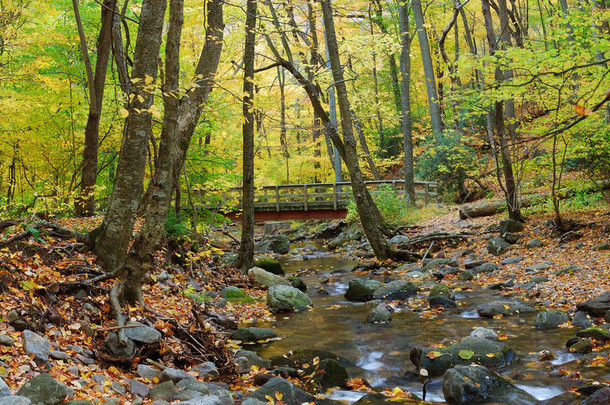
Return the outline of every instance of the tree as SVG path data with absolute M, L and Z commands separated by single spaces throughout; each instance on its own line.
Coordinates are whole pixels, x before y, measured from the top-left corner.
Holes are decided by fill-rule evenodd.
M 404 163 L 405 189 L 405 197 L 410 205 L 415 205 L 415 185 L 412 132 L 411 123 L 410 89 L 411 67 L 410 59 L 411 47 L 411 36 L 409 30 L 409 7 L 405 4 L 399 4 L 400 26 L 400 32 L 401 52 L 400 56 L 401 90 L 401 104 L 402 120 Z

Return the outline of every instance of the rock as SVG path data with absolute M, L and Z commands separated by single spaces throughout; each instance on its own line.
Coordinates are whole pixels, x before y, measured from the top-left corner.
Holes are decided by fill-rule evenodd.
M 610 403 L 610 387 L 605 387 L 598 390 L 581 402 L 581 405 L 606 405 Z
M 576 338 L 575 341 L 571 339 L 566 346 L 568 346 L 569 352 L 581 354 L 586 354 L 592 352 L 594 346 L 593 342 L 589 339 L 585 338 Z
M 388 304 L 382 303 L 372 310 L 368 315 L 367 321 L 370 323 L 386 323 L 391 321 L 392 317 L 393 310 Z
M 285 235 L 278 234 L 280 235 L 274 235 L 269 238 L 271 242 L 269 248 L 275 253 L 281 254 L 285 254 L 289 252 L 290 248 L 290 242 L 289 238 Z
M 273 274 L 262 269 L 257 267 L 254 267 L 248 270 L 248 276 L 251 280 L 255 281 L 264 286 L 269 287 L 276 285 L 285 285 L 290 286 L 290 282 L 280 276 Z
M 301 291 L 291 286 L 279 285 L 275 285 L 270 287 L 267 293 L 267 303 L 270 309 L 275 312 L 291 312 L 297 310 L 304 309 L 313 305 L 311 299 Z
M 273 367 L 289 367 L 295 369 L 302 369 L 305 364 L 312 364 L 314 359 L 318 358 L 319 361 L 327 359 L 335 360 L 345 367 L 350 367 L 355 366 L 350 361 L 331 352 L 317 349 L 297 349 L 280 356 L 275 356 L 270 359 L 270 365 Z
M 41 336 L 36 333 L 29 330 L 23 330 L 22 337 L 24 341 L 24 348 L 27 354 L 34 354 L 34 359 L 38 364 L 42 364 L 46 362 L 49 358 L 51 350 L 49 342 L 47 338 Z
M 375 299 L 392 301 L 395 300 L 404 300 L 411 297 L 415 295 L 419 292 L 419 287 L 413 283 L 409 281 L 403 280 L 395 280 L 389 283 L 380 285 L 379 287 L 375 289 L 373 298 Z
M 518 233 L 523 231 L 524 227 L 523 223 L 515 220 L 509 219 L 505 219 L 500 221 L 499 227 L 499 231 L 500 235 L 502 235 L 507 232 L 514 233 Z
M 432 288 L 428 295 L 428 299 L 430 307 L 435 307 L 442 306 L 446 308 L 453 308 L 457 307 L 455 300 L 455 296 L 447 286 L 443 284 L 438 284 Z
M 522 303 L 508 302 L 495 301 L 482 304 L 476 309 L 480 317 L 484 317 L 491 318 L 498 315 L 508 316 L 518 314 L 526 314 L 533 313 L 537 312 L 536 308 L 527 305 Z
M 55 360 L 67 360 L 71 357 L 68 354 L 62 351 L 56 350 L 54 350 L 50 352 L 50 358 L 54 359 Z
M 129 391 L 132 395 L 143 398 L 149 397 L 148 396 L 151 388 L 135 379 L 131 379 L 130 381 L 129 379 Z
M 535 326 L 540 329 L 554 328 L 569 321 L 569 316 L 565 312 L 554 310 L 544 310 L 537 314 L 535 322 Z
M 5 346 L 11 347 L 14 345 L 15 341 L 13 338 L 7 335 L 3 334 L 0 333 L 0 345 Z
M 21 396 L 8 396 L 4 397 L 0 397 L 0 405 L 28 405 L 32 404 L 31 400 L 25 397 Z
M 69 401 L 65 401 L 60 404 L 62 405 L 94 405 L 93 402 L 86 400 L 71 400 Z M 137 399 L 133 401 L 132 400 L 132 405 L 136 405 L 137 401 Z
M 319 386 L 324 390 L 334 387 L 345 388 L 349 377 L 346 368 L 337 361 L 333 359 L 323 359 L 316 365 L 312 365 L 309 367 L 304 369 L 306 375 L 312 375 L 312 379 L 308 379 L 308 383 L 311 382 Z
M 175 385 L 173 381 L 164 381 L 152 388 L 149 393 L 148 398 L 155 400 L 162 400 L 170 402 L 173 401 L 176 392 Z
M 264 402 L 260 400 L 253 398 L 250 397 L 242 401 L 242 405 L 268 405 L 268 402 Z
M 422 348 L 416 347 L 411 350 L 410 355 L 410 359 L 417 369 L 425 369 L 430 377 L 434 377 L 442 375 L 448 369 L 456 365 L 468 365 L 472 363 L 476 363 L 492 368 L 509 365 L 518 359 L 514 351 L 504 344 L 499 342 L 472 336 L 468 336 L 448 348 L 442 349 Z M 435 356 L 428 356 L 429 352 L 435 352 Z
M 539 275 L 531 278 L 529 282 L 535 284 L 539 284 L 545 282 L 546 282 L 550 279 L 547 276 L 543 275 Z
M 477 328 L 473 330 L 470 334 L 470 336 L 489 340 L 497 341 L 498 339 L 497 333 L 489 329 L 482 327 L 477 327 Z
M 341 247 L 351 240 L 350 239 L 349 235 L 345 232 L 341 232 L 340 234 L 329 242 L 327 244 L 327 248 L 331 250 L 335 250 Z
M 138 364 L 136 371 L 136 374 L 142 378 L 148 379 L 152 379 L 156 377 L 160 372 L 158 369 L 142 364 Z
M 269 339 L 277 337 L 277 335 L 274 330 L 269 328 L 251 327 L 246 327 L 244 328 L 239 328 L 231 335 L 231 339 L 238 340 L 244 342 L 249 342 L 254 343 L 261 340 Z
M 338 236 L 347 225 L 347 224 L 344 220 L 332 223 L 327 226 L 315 235 L 316 239 L 328 239 L 333 238 Z
M 0 398 L 2 397 L 11 396 L 12 394 L 10 387 L 8 386 L 2 378 L 0 378 Z
M 349 282 L 348 288 L 345 294 L 345 298 L 351 301 L 363 302 L 372 300 L 375 295 L 375 291 L 381 284 L 380 282 L 375 280 L 358 279 L 354 279 Z
M 524 260 L 524 257 L 518 256 L 512 256 L 505 259 L 501 262 L 502 265 L 515 264 L 520 262 Z
M 196 379 L 192 375 L 182 370 L 177 369 L 168 367 L 162 371 L 158 376 L 160 382 L 172 381 L 173 383 L 177 383 L 184 379 L 191 380 Z
M 287 405 L 299 405 L 305 402 L 314 402 L 316 398 L 307 393 L 288 381 L 277 377 L 272 379 L 261 387 L 249 397 L 255 399 L 262 401 L 266 401 L 266 396 L 274 398 L 276 393 L 282 394 L 282 401 Z
M 471 280 L 474 278 L 474 273 L 470 271 L 463 271 L 458 274 L 458 280 L 466 281 Z
M 585 312 L 591 316 L 595 318 L 603 317 L 610 308 L 610 291 L 609 291 L 589 300 L 577 304 L 577 309 Z
M 214 378 L 219 376 L 219 372 L 217 368 L 214 363 L 207 361 L 209 362 L 204 362 L 197 365 L 189 370 L 198 374 L 199 378 L 206 379 Z
M 490 284 L 485 288 L 487 288 L 491 290 L 505 290 L 513 287 L 514 285 L 514 281 L 515 280 L 511 279 L 507 281 L 501 281 L 496 283 Z
M 541 240 L 536 238 L 529 241 L 525 244 L 525 247 L 529 249 L 537 248 L 542 246 L 542 242 L 540 241 Z
M 473 269 L 483 264 L 484 262 L 483 260 L 476 258 L 468 258 L 464 263 L 464 267 L 467 269 Z
M 604 341 L 610 340 L 610 333 L 608 330 L 598 327 L 593 327 L 581 330 L 576 333 L 577 337 L 588 338 L 592 338 L 597 340 Z
M 270 361 L 261 357 L 256 353 L 248 350 L 240 349 L 235 354 L 235 358 L 241 357 L 246 359 L 248 362 L 248 370 L 250 370 L 250 365 L 254 365 L 261 368 L 269 368 L 270 365 Z
M 482 402 L 490 402 L 510 404 L 528 404 L 537 403 L 536 399 L 485 367 L 480 365 L 457 365 L 454 368 L 447 370 L 443 376 L 443 394 L 447 402 L 455 404 L 468 404 Z
M 219 294 L 220 296 L 230 302 L 253 303 L 254 299 L 248 295 L 245 291 L 237 287 L 229 286 L 222 289 Z
M 229 397 L 220 395 L 207 395 L 205 396 L 201 396 L 185 401 L 178 402 L 179 404 L 186 405 L 233 405 L 234 403 L 233 399 Z
M 435 258 L 431 259 L 426 259 L 422 268 L 422 272 L 427 272 L 432 270 L 437 269 L 443 266 L 455 267 L 459 267 L 459 261 L 455 258 Z
M 556 276 L 560 276 L 568 274 L 572 274 L 581 270 L 576 266 L 574 265 L 570 265 L 568 266 L 563 268 L 556 272 Z
M 610 243 L 606 241 L 603 242 L 593 247 L 592 250 L 597 251 L 606 250 L 610 250 Z
M 502 239 L 503 239 L 508 243 L 512 245 L 516 244 L 522 237 L 521 235 L 518 235 L 514 233 L 508 232 L 504 232 L 506 233 L 501 234 Z
M 296 288 L 303 292 L 307 292 L 307 286 L 303 280 L 299 277 L 293 276 L 287 276 L 286 279 L 290 283 L 292 287 Z
M 41 373 L 28 381 L 18 390 L 17 395 L 28 398 L 32 403 L 34 405 L 55 405 L 61 403 L 68 395 L 68 387 L 56 380 L 50 375 L 46 373 Z
M 488 241 L 487 248 L 488 252 L 493 255 L 499 256 L 505 253 L 512 248 L 510 244 L 503 239 L 498 237 L 494 237 L 496 238 L 492 238 Z
M 135 350 L 135 343 L 131 339 L 127 339 L 127 346 L 123 346 L 119 341 L 118 336 L 115 332 L 109 332 L 104 341 L 105 344 L 112 353 L 117 356 L 129 358 L 134 354 Z
M 127 328 L 124 330 L 127 337 L 133 341 L 142 343 L 147 344 L 152 344 L 160 342 L 162 336 L 160 332 L 156 329 L 152 327 L 142 324 L 138 322 L 129 322 L 126 326 L 138 326 L 133 328 Z
M 575 326 L 583 328 L 581 329 L 586 329 L 591 327 L 593 325 L 587 314 L 583 311 L 577 311 L 574 315 L 572 319 L 572 325 Z M 606 322 L 608 322 L 607 319 Z M 605 320 L 605 315 L 604 318 Z
M 491 263 L 487 262 L 489 263 L 484 263 L 476 267 L 472 270 L 474 274 L 485 273 L 489 273 L 493 272 L 498 269 L 498 265 L 494 263 Z
M 254 266 L 261 268 L 273 274 L 280 275 L 285 275 L 285 271 L 282 265 L 277 259 L 264 257 L 266 258 L 259 258 L 254 261 Z
M 404 248 L 408 246 L 410 241 L 408 237 L 403 235 L 396 235 L 390 239 L 389 242 L 390 244 L 399 248 Z
M 546 263 L 539 263 L 529 266 L 528 266 L 524 269 L 528 272 L 537 272 L 546 270 L 550 268 L 550 265 Z

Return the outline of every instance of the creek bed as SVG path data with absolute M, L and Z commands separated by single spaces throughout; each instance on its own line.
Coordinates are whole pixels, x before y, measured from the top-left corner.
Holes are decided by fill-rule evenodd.
M 573 328 L 561 328 L 539 330 L 534 327 L 535 314 L 494 319 L 479 318 L 476 309 L 480 304 L 501 298 L 497 292 L 479 287 L 457 293 L 458 311 L 443 313 L 435 318 L 425 318 L 406 306 L 398 308 L 389 324 L 370 324 L 366 322 L 369 310 L 364 303 L 349 302 L 343 297 L 350 279 L 366 275 L 350 273 L 356 263 L 337 256 L 324 256 L 309 260 L 286 259 L 283 264 L 289 274 L 305 268 L 312 269 L 311 275 L 302 277 L 308 286 L 308 294 L 315 304 L 312 310 L 288 314 L 278 314 L 277 320 L 271 325 L 282 339 L 252 348 L 265 358 L 283 354 L 291 350 L 302 348 L 323 349 L 345 357 L 358 365 L 350 371 L 350 377 L 363 377 L 375 388 L 400 387 L 422 396 L 422 383 L 404 376 L 406 371 L 416 371 L 409 358 L 410 349 L 414 346 L 427 346 L 438 343 L 458 340 L 468 335 L 475 327 L 485 327 L 510 336 L 505 342 L 518 353 L 521 361 L 503 370 L 496 370 L 538 400 L 545 401 L 565 392 L 574 385 L 573 381 L 562 377 L 560 369 L 580 371 L 583 377 L 608 380 L 607 369 L 581 369 L 578 363 L 579 356 L 568 352 L 564 345 L 577 331 Z M 428 382 L 426 400 L 444 402 L 442 391 L 442 376 Z M 359 399 L 360 393 L 337 390 L 330 398 L 352 403 Z M 555 356 L 554 361 L 538 362 L 534 354 L 543 350 L 550 350 Z M 330 294 L 324 296 L 316 291 L 321 287 Z

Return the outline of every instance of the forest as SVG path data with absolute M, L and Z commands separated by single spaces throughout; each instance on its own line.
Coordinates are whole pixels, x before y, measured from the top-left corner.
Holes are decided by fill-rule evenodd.
M 0 0 L 0 295 L 6 305 L 0 313 L 0 403 L 165 403 L 280 403 L 421 401 L 466 403 L 474 401 L 505 403 L 603 403 L 610 395 L 607 372 L 610 311 L 608 206 L 610 197 L 610 1 L 606 0 L 318 0 L 70 0 Z M 349 351 L 358 337 L 340 335 L 351 344 L 306 339 L 309 324 L 322 324 L 310 334 L 318 338 L 342 328 L 340 318 L 316 311 L 336 309 L 364 324 L 363 337 L 384 334 L 395 350 Z M 258 219 L 260 200 L 280 212 L 280 198 L 292 202 L 305 196 L 304 212 L 330 198 L 335 218 L 264 222 Z M 451 323 L 442 342 L 428 323 L 412 336 L 402 325 L 423 322 Z M 409 360 L 415 368 L 398 377 L 383 374 Z M 60 399 L 36 398 L 35 390 L 64 391 Z M 526 382 L 525 376 L 551 387 L 546 393 Z M 406 332 L 410 344 L 393 341 Z M 300 344 L 312 350 L 292 356 Z M 287 337 L 298 326 L 297 343 Z M 553 329 L 544 339 L 535 334 Z M 520 334 L 507 328 L 523 326 Z

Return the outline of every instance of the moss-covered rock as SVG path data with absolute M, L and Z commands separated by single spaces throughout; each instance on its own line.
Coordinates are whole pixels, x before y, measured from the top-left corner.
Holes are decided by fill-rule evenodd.
M 266 258 L 259 258 L 254 261 L 254 266 L 259 267 L 273 274 L 280 275 L 284 275 L 285 271 L 282 265 L 277 259 L 265 257 Z

